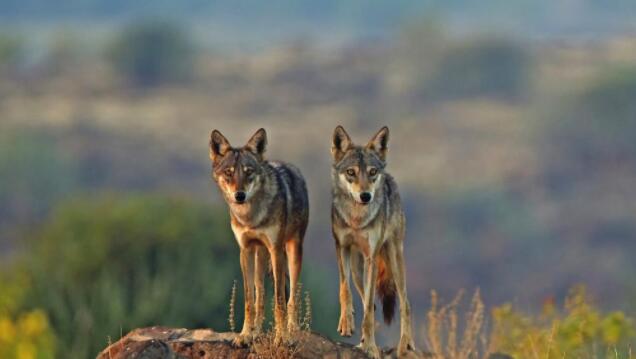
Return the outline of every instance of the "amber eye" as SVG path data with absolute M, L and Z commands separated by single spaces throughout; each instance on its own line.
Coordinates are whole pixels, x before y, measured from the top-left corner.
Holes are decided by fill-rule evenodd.
M 371 168 L 369 171 L 369 175 L 371 176 L 375 176 L 378 172 L 379 171 L 375 168 Z
M 234 176 L 233 175 L 233 170 L 230 168 L 229 168 L 224 171 L 225 176 L 230 177 Z
M 347 169 L 346 174 L 349 176 L 355 176 L 355 170 L 353 169 Z
M 253 173 L 253 169 L 249 167 L 247 167 L 244 169 L 244 173 L 248 176 L 249 176 Z

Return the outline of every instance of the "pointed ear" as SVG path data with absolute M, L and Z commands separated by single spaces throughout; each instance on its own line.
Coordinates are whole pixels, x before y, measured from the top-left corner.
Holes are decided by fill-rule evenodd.
M 257 156 L 262 160 L 264 154 L 266 149 L 267 142 L 267 138 L 266 131 L 262 128 L 261 128 L 250 138 L 245 146 L 246 149 L 253 153 Z
M 339 125 L 335 129 L 333 135 L 331 152 L 333 157 L 335 161 L 339 161 L 343 156 L 345 152 L 353 146 L 353 144 L 349 136 L 343 127 Z
M 225 154 L 231 147 L 229 141 L 217 130 L 213 130 L 210 136 L 210 144 L 209 151 L 210 159 L 214 162 L 221 157 L 225 155 Z
M 388 127 L 384 126 L 379 130 L 369 142 L 366 147 L 369 149 L 374 150 L 378 155 L 382 161 L 385 161 L 388 149 L 389 131 Z

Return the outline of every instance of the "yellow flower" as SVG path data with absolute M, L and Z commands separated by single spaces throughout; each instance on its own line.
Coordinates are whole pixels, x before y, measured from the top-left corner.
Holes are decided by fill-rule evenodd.
M 37 352 L 36 348 L 33 343 L 29 342 L 22 342 L 22 341 L 17 343 L 16 350 L 16 359 L 35 359 L 36 357 Z
M 15 336 L 15 326 L 14 324 L 9 318 L 5 317 L 0 317 L 0 342 L 10 342 L 14 340 Z
M 48 325 L 47 318 L 43 311 L 36 309 L 25 314 L 20 317 L 19 324 L 20 331 L 23 335 L 31 337 L 39 335 L 45 331 Z

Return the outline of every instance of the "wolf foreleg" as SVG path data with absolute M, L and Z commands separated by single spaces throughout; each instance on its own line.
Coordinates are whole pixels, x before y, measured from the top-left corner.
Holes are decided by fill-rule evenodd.
M 337 240 L 337 256 L 339 273 L 340 289 L 339 294 L 341 311 L 338 329 L 339 334 L 346 337 L 351 336 L 355 330 L 355 324 L 353 314 L 353 306 L 349 280 L 350 270 L 350 259 L 351 251 L 349 247 L 344 247 L 338 244 Z

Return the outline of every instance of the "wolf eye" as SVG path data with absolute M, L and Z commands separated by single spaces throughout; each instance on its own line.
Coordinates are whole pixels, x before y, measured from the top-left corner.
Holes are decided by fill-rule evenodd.
M 355 176 L 355 170 L 351 169 L 347 169 L 346 174 L 350 176 Z
M 375 168 L 371 168 L 369 171 L 369 175 L 371 176 L 375 176 L 378 172 L 379 171 Z
M 233 173 L 233 170 L 230 168 L 229 168 L 224 171 L 225 176 L 230 177 L 232 177 Z
M 252 168 L 248 167 L 247 166 L 244 170 L 244 173 L 248 176 L 252 174 L 254 172 Z

